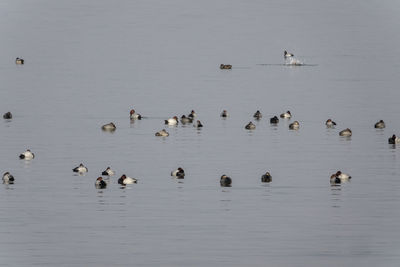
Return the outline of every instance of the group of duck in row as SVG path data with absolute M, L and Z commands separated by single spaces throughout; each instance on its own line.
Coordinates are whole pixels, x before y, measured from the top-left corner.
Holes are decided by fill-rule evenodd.
M 351 179 L 352 177 L 339 171 L 336 173 L 331 175 L 330 180 L 331 184 L 340 184 Z M 118 183 L 124 186 L 128 184 L 132 184 L 137 183 L 137 179 L 129 177 L 124 174 L 118 179 Z M 188 116 L 182 115 L 180 122 L 183 124 L 192 123 L 197 115 L 193 109 Z M 30 160 L 34 159 L 35 155 L 28 149 L 19 155 L 19 159 Z M 171 172 L 171 177 L 172 176 L 178 179 L 183 179 L 185 175 L 184 170 L 181 167 Z M 225 175 L 221 175 L 220 182 L 221 186 L 230 186 L 232 182 L 231 178 Z M 107 182 L 101 177 L 97 177 L 95 184 L 97 188 L 104 188 L 107 186 Z M 14 177 L 8 172 L 3 174 L 3 183 L 14 183 Z M 144 118 L 133 109 L 130 110 L 130 120 L 140 120 Z M 177 125 L 179 122 L 177 115 L 171 118 L 163 121 L 167 125 Z M 74 168 L 73 171 L 81 174 L 88 172 L 88 169 L 81 163 L 78 167 Z M 102 129 L 106 131 L 115 131 L 116 127 L 114 123 L 110 123 L 102 126 Z M 395 144 L 400 143 L 400 139 L 394 135 L 388 139 L 388 144 Z M 352 131 L 348 128 L 339 132 L 339 136 L 352 136 Z M 262 182 L 271 182 L 272 178 L 269 172 L 267 172 L 261 178 Z M 380 120 L 373 126 L 378 129 L 382 129 L 386 127 L 384 120 Z M 287 110 L 287 112 L 280 114 L 280 118 L 285 119 L 293 118 L 291 112 Z M 109 167 L 101 174 L 110 177 L 116 173 Z M 300 125 L 297 120 L 289 125 L 289 129 L 294 130 L 298 130 Z M 332 119 L 328 119 L 325 123 L 327 128 L 332 128 L 337 125 Z M 164 129 L 154 134 L 157 136 L 169 136 L 169 133 Z M 256 120 L 260 120 L 262 118 L 262 114 L 258 109 L 253 116 Z M 251 122 L 245 126 L 245 129 L 253 130 L 257 127 Z M 279 123 L 279 118 L 275 116 L 270 118 L 270 123 L 275 124 Z M 223 110 L 219 117 L 226 118 L 230 115 L 227 110 Z M 11 119 L 12 115 L 10 111 L 3 115 L 3 119 Z M 198 119 L 196 124 L 193 125 L 198 128 L 204 127 Z
M 194 110 L 192 110 L 190 114 L 188 116 L 184 115 L 181 116 L 180 121 L 183 125 L 193 123 L 195 117 L 197 116 Z M 106 124 L 101 126 L 101 129 L 104 131 L 113 132 L 117 129 L 116 125 L 112 122 Z M 165 125 L 173 126 L 179 124 L 179 120 L 177 116 L 175 116 L 163 121 Z M 131 109 L 130 112 L 130 119 L 133 120 L 140 120 L 145 117 L 143 117 L 139 114 L 133 109 Z M 160 136 L 165 137 L 169 136 L 169 133 L 164 129 L 162 129 L 162 130 L 155 133 L 155 136 Z M 201 120 L 197 120 L 195 124 L 193 124 L 193 126 L 199 129 L 203 127 L 203 124 L 199 121 Z
M 102 189 L 106 188 L 111 176 L 115 175 L 115 171 L 108 167 L 107 167 L 96 180 L 95 183 L 95 187 L 98 189 Z M 335 172 L 337 173 L 331 175 L 330 180 L 330 184 L 337 185 L 350 180 L 351 176 L 340 171 Z M 126 176 L 124 173 L 118 180 L 118 184 L 124 186 L 137 183 L 138 179 Z M 232 179 L 228 176 L 224 174 L 220 178 L 220 185 L 223 187 L 231 187 L 232 183 Z M 180 167 L 175 170 L 171 172 L 171 176 L 177 179 L 184 179 L 185 175 L 184 169 Z M 13 184 L 15 180 L 13 175 L 8 172 L 3 174 L 2 179 L 4 184 Z M 80 165 L 72 169 L 72 171 L 81 175 L 82 175 L 88 172 L 88 168 L 81 163 Z M 34 154 L 29 150 L 28 150 L 20 155 L 20 159 L 30 160 L 34 158 Z M 266 183 L 270 183 L 272 179 L 271 173 L 267 172 L 261 176 L 261 182 Z M 106 176 L 108 178 L 103 178 L 102 176 Z
M 171 126 L 178 125 L 179 121 L 184 125 L 187 124 L 192 123 L 197 115 L 193 109 L 188 116 L 182 115 L 180 119 L 176 116 L 174 116 L 166 120 L 164 120 L 164 124 Z M 116 130 L 116 125 L 112 122 L 111 122 L 102 126 L 102 130 L 112 132 Z M 130 111 L 130 120 L 140 120 L 144 118 L 133 109 L 132 108 Z M 289 130 L 297 130 L 300 128 L 300 124 L 297 120 L 289 124 Z M 347 128 L 339 132 L 339 136 L 346 136 L 348 137 L 352 135 L 352 132 L 350 128 Z M 166 137 L 170 134 L 164 129 L 163 129 L 155 133 L 155 136 Z M 243 127 L 248 130 L 256 130 L 256 125 L 251 121 Z M 393 144 L 400 143 L 400 139 L 394 135 L 388 140 L 389 144 Z M 289 110 L 284 113 L 280 114 L 280 118 L 287 119 L 291 119 L 292 115 Z M 383 120 L 379 120 L 373 127 L 381 129 L 385 128 L 385 124 Z M 337 125 L 332 119 L 328 119 L 325 123 L 328 128 L 332 128 Z M 262 118 L 262 114 L 258 109 L 253 116 L 255 120 L 259 120 Z M 279 120 L 278 116 L 274 116 L 270 118 L 270 124 L 278 124 Z M 223 110 L 219 117 L 227 118 L 229 114 L 227 110 Z M 198 119 L 193 126 L 197 128 L 202 128 L 203 124 Z
M 118 179 L 118 184 L 125 186 L 131 184 L 137 183 L 137 179 L 128 177 L 124 174 Z M 225 174 L 220 177 L 220 185 L 223 187 L 230 187 L 232 184 L 232 179 Z M 184 179 L 185 175 L 185 171 L 180 167 L 175 170 L 171 172 L 171 176 L 177 179 Z M 95 187 L 99 189 L 106 188 L 108 183 L 101 176 L 96 179 L 95 183 Z M 267 172 L 261 176 L 261 182 L 268 183 L 272 181 L 272 177 L 269 172 Z M 85 173 L 89 170 L 81 163 L 78 167 L 74 168 L 73 171 L 81 174 Z M 102 173 L 103 176 L 107 176 L 107 180 L 109 180 L 110 176 L 114 175 L 115 173 L 110 167 L 106 167 L 108 168 L 104 171 Z

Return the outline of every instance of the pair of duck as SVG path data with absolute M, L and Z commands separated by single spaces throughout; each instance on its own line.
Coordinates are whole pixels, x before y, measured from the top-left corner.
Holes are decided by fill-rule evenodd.
M 120 184 L 123 186 L 125 186 L 129 184 L 133 184 L 137 183 L 137 179 L 129 177 L 127 177 L 124 173 L 118 180 L 118 184 Z M 95 187 L 98 189 L 103 189 L 107 187 L 107 183 L 102 177 L 98 177 L 95 182 Z
M 182 124 L 191 123 L 192 123 L 194 119 L 197 115 L 193 109 L 190 114 L 188 116 L 182 115 L 181 120 Z M 177 125 L 179 122 L 178 117 L 176 116 L 173 117 L 168 119 L 164 121 L 166 125 Z
M 348 137 L 352 135 L 352 132 L 350 128 L 347 128 L 339 132 L 340 137 L 341 136 L 345 136 Z M 332 119 L 328 119 L 325 124 L 327 128 L 334 128 L 337 124 Z
M 289 129 L 292 130 L 298 130 L 300 126 L 299 122 L 297 121 L 292 122 L 294 123 L 289 124 Z M 249 130 L 253 130 L 257 128 L 256 127 L 254 123 L 253 122 L 249 122 L 245 127 L 245 129 Z
M 339 132 L 339 135 L 342 136 L 348 136 L 346 137 L 352 136 L 352 132 L 350 128 L 347 128 Z M 382 120 L 381 120 L 374 124 L 374 128 L 381 129 L 385 128 L 385 122 Z M 327 127 L 332 128 L 337 124 L 329 118 L 326 123 Z
M 112 132 L 116 130 L 116 125 L 112 122 L 109 123 L 104 125 L 100 128 L 104 131 L 107 131 Z M 131 109 L 130 112 L 130 119 L 133 120 L 141 120 L 142 118 L 143 117 L 139 114 L 133 109 Z
M 285 118 L 290 119 L 292 116 L 291 112 L 289 111 L 286 112 L 281 114 L 280 115 L 281 118 Z M 254 113 L 253 117 L 258 120 L 262 118 L 262 113 L 258 110 Z M 274 118 L 270 118 L 275 120 L 275 118 L 278 119 L 277 121 L 279 122 L 279 119 L 277 117 L 277 116 L 272 117 Z
M 230 187 L 232 184 L 232 179 L 226 175 L 225 174 L 221 176 L 220 181 L 220 185 L 223 187 Z M 270 173 L 268 172 L 266 172 L 263 176 L 262 174 L 261 181 L 267 183 L 268 183 L 272 181 L 272 177 Z
M 341 183 L 349 181 L 351 178 L 351 176 L 347 174 L 340 172 L 342 171 L 337 171 L 336 173 L 331 175 L 330 179 L 330 183 L 333 184 L 341 184 Z
M 127 177 L 124 173 L 118 180 L 118 184 L 120 184 L 124 186 L 129 184 L 133 184 L 137 183 L 137 179 L 129 177 Z M 179 167 L 178 169 L 172 172 L 171 171 L 171 176 L 173 176 L 177 178 L 178 179 L 183 179 L 185 175 L 184 171 L 183 169 Z M 107 182 L 103 180 L 103 178 L 102 177 L 98 177 L 96 180 L 95 185 L 96 188 L 101 189 L 106 188 L 107 184 Z M 113 171 L 111 175 L 110 174 L 109 170 L 111 170 L 108 166 L 107 170 L 102 173 L 102 175 L 106 175 L 110 176 L 113 175 L 114 173 Z
M 81 163 L 80 164 L 80 165 L 72 169 L 74 173 L 75 172 L 81 174 L 86 173 L 88 172 L 88 168 Z M 102 173 L 102 175 L 108 176 L 112 176 L 116 173 L 109 167 L 107 167 Z

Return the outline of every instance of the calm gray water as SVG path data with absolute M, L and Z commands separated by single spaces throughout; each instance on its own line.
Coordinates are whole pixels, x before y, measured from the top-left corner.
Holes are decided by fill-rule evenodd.
M 15 115 L 11 121 L 1 120 L 0 172 L 10 171 L 16 179 L 15 184 L 0 186 L 0 266 L 398 266 L 400 261 L 400 211 L 400 149 L 387 144 L 387 139 L 393 134 L 400 135 L 399 106 L 400 36 L 399 1 L 342 1 L 293 0 L 257 1 L 220 0 L 188 1 L 179 0 L 125 1 L 49 1 L 12 0 L 0 2 L 0 114 L 10 111 Z M 191 126 L 167 127 L 170 137 L 157 139 L 153 133 L 164 128 L 163 119 L 176 115 L 188 114 L 194 108 L 205 128 L 198 130 Z M 108 165 L 116 171 L 105 190 L 94 189 L 94 181 Z M 352 175 L 352 182 L 331 188 L 329 176 L 339 169 Z M 291 67 L 282 65 L 284 48 L 295 54 L 307 66 Z M 282 120 L 277 127 L 270 126 L 269 118 L 290 109 L 294 117 L 289 121 Z M 264 115 L 252 133 L 243 129 L 258 108 Z M 122 189 L 116 181 L 123 173 L 139 179 L 139 183 Z M 180 166 L 186 170 L 186 178 L 179 182 L 171 178 L 170 172 Z M 37 156 L 30 162 L 20 161 L 17 156 L 29 147 Z M 74 175 L 71 170 L 82 161 L 90 171 L 84 176 Z M 224 173 L 233 178 L 232 188 L 220 188 L 219 178 Z M 131 107 L 148 118 L 131 123 L 128 116 Z M 113 121 L 118 127 L 114 133 L 101 132 L 100 126 Z M 260 177 L 266 170 L 272 172 L 273 182 L 261 185 Z M 340 138 L 337 132 L 348 127 L 354 132 L 351 138 Z M 288 131 L 288 124 L 296 119 L 300 122 L 300 131 Z M 338 123 L 336 129 L 326 129 L 324 123 L 330 117 Z M 380 119 L 385 120 L 387 128 L 377 131 L 372 125 Z M 218 69 L 221 63 L 234 65 L 231 71 Z M 16 56 L 25 58 L 24 66 L 14 65 Z M 218 116 L 226 108 L 231 116 L 224 120 Z

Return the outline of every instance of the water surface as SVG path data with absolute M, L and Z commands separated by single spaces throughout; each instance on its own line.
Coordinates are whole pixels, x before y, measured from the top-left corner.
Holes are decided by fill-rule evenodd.
M 399 261 L 400 235 L 398 231 L 400 195 L 398 148 L 387 145 L 387 138 L 400 130 L 398 102 L 399 44 L 399 4 L 394 1 L 249 1 L 47 1 L 2 1 L 0 5 L 0 71 L 1 75 L 0 112 L 12 111 L 14 119 L 0 123 L 1 137 L 0 165 L 2 173 L 10 171 L 16 179 L 15 184 L 0 186 L 0 266 L 361 266 L 397 266 Z M 163 120 L 176 115 L 188 114 L 193 108 L 204 125 L 200 131 L 190 126 L 170 127 L 163 125 Z M 117 171 L 106 189 L 96 190 L 94 181 L 108 165 Z M 340 186 L 330 187 L 329 176 L 339 169 L 353 176 L 352 182 Z M 298 67 L 283 66 L 283 52 L 285 48 L 308 66 Z M 244 127 L 258 108 L 264 115 L 254 131 L 246 131 Z M 281 120 L 278 126 L 271 126 L 268 119 L 289 109 L 294 116 L 290 121 Z M 123 173 L 139 179 L 138 184 L 121 188 L 116 181 Z M 172 179 L 169 173 L 180 165 L 187 174 L 183 182 Z M 20 161 L 17 156 L 28 148 L 35 152 L 36 158 L 29 162 Z M 71 169 L 83 162 L 90 170 L 85 176 L 74 175 Z M 233 178 L 233 187 L 219 187 L 219 178 L 223 173 Z M 131 123 L 128 116 L 131 107 L 148 118 Z M 114 133 L 101 132 L 100 126 L 113 121 L 118 127 Z M 261 175 L 268 170 L 273 176 L 272 184 L 261 184 Z M 354 132 L 352 138 L 340 138 L 337 132 L 348 127 Z M 170 134 L 168 138 L 155 138 L 154 133 L 165 127 Z M 326 129 L 324 123 L 330 117 L 338 123 L 336 129 Z M 296 119 L 301 123 L 299 131 L 288 131 L 288 125 Z M 377 131 L 372 125 L 381 118 L 388 127 Z M 23 67 L 13 64 L 16 56 L 26 59 Z M 220 63 L 234 65 L 232 70 L 219 70 Z M 218 116 L 224 108 L 231 115 L 225 120 Z

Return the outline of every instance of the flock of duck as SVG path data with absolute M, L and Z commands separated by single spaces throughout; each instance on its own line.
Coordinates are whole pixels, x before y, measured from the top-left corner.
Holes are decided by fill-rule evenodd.
M 180 121 L 177 116 L 174 116 L 164 121 L 165 125 L 173 126 L 179 124 L 179 121 L 183 124 L 189 124 L 194 123 L 193 127 L 200 128 L 204 126 L 198 119 L 194 124 L 196 114 L 193 109 L 188 116 L 182 115 Z M 95 181 L 95 187 L 100 189 L 107 188 L 107 181 L 116 173 L 108 166 Z M 339 185 L 350 180 L 351 176 L 340 171 L 338 171 L 330 176 L 330 183 L 333 185 Z M 124 174 L 118 179 L 118 184 L 124 186 L 137 183 L 137 179 L 135 178 L 129 177 Z M 20 160 L 31 160 L 35 158 L 35 154 L 28 149 L 19 155 Z M 171 172 L 171 176 L 177 179 L 184 179 L 185 175 L 185 171 L 180 167 Z M 224 174 L 220 178 L 220 185 L 224 187 L 230 187 L 232 184 L 232 179 Z M 5 172 L 2 178 L 4 184 L 14 184 L 15 178 L 9 172 Z M 80 165 L 72 169 L 72 171 L 81 175 L 88 172 L 88 168 L 81 163 Z M 116 130 L 116 125 L 112 122 L 101 126 L 101 130 L 112 132 Z M 144 118 L 133 109 L 130 109 L 130 120 L 140 120 Z M 268 183 L 272 181 L 271 173 L 267 172 L 261 176 L 261 182 Z M 295 121 L 289 124 L 289 130 L 297 130 L 301 127 L 299 121 Z M 400 143 L 400 138 L 394 135 L 388 139 L 388 144 L 396 144 Z M 351 129 L 347 128 L 339 132 L 340 136 L 348 137 L 352 135 Z M 169 133 L 164 129 L 163 129 L 155 133 L 155 136 L 162 137 L 168 137 Z M 286 111 L 278 116 L 282 119 L 291 119 L 292 115 L 290 111 Z M 243 127 L 247 130 L 256 130 L 256 125 L 251 121 Z M 386 128 L 384 120 L 380 120 L 373 126 L 378 129 Z M 328 119 L 325 123 L 327 128 L 333 128 L 337 125 L 332 119 Z M 252 117 L 256 120 L 260 120 L 262 117 L 261 111 L 257 110 Z M 270 124 L 278 124 L 280 119 L 276 116 L 270 118 Z M 284 54 L 285 60 L 294 58 L 294 54 L 288 53 L 285 49 Z M 12 120 L 12 112 L 8 112 L 3 115 L 3 119 Z M 229 116 L 228 110 L 223 110 L 219 117 L 226 118 Z M 15 61 L 16 64 L 20 65 L 24 64 L 24 59 L 17 57 Z M 221 64 L 219 69 L 232 69 L 232 65 Z

